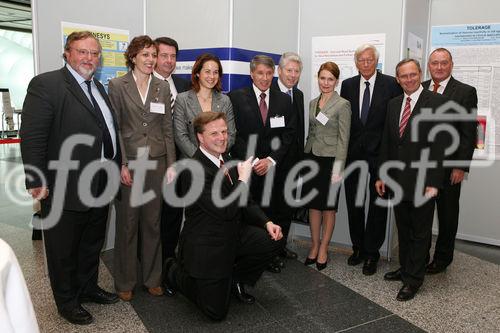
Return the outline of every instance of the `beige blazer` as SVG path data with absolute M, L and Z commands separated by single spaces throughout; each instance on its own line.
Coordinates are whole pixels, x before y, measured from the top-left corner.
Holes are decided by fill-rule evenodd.
M 143 103 L 139 92 L 131 71 L 124 76 L 112 79 L 109 83 L 109 97 L 116 113 L 119 127 L 118 136 L 122 151 L 122 164 L 126 164 L 129 159 L 135 159 L 137 156 L 137 149 L 141 147 L 149 147 L 149 157 L 156 158 L 165 156 L 167 168 L 176 161 L 170 101 L 170 89 L 168 83 L 153 76 L 149 87 L 148 95 L 144 104 Z M 150 112 L 150 106 L 152 102 L 164 104 L 164 114 Z
M 335 157 L 335 163 L 342 171 L 346 158 L 347 154 L 350 130 L 351 114 L 351 107 L 349 101 L 339 96 L 335 91 L 332 96 L 320 111 L 329 119 L 324 126 L 317 118 L 316 120 L 316 110 L 320 97 L 319 96 L 311 101 L 309 107 L 309 129 L 308 136 L 304 151 L 306 153 L 312 152 L 314 155 L 324 157 Z

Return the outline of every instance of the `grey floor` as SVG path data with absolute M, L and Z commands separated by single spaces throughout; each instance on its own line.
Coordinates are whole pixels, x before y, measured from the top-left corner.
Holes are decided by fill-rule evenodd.
M 8 242 L 14 250 L 21 266 L 31 295 L 41 332 L 266 332 L 447 332 L 500 332 L 500 248 L 458 241 L 454 262 L 445 273 L 427 277 L 423 287 L 413 301 L 404 303 L 397 302 L 394 297 L 401 285 L 397 282 L 390 283 L 383 280 L 383 275 L 386 271 L 397 268 L 397 262 L 381 262 L 377 273 L 369 277 L 361 275 L 361 266 L 351 267 L 346 265 L 347 253 L 332 248 L 329 265 L 324 271 L 320 272 L 295 260 L 286 262 L 286 267 L 281 274 L 265 273 L 254 289 L 249 290 L 257 299 L 256 304 L 249 306 L 233 301 L 228 318 L 220 323 L 210 322 L 191 304 L 181 294 L 174 297 L 152 297 L 138 287 L 134 300 L 129 303 L 121 302 L 108 306 L 89 304 L 84 305 L 95 316 L 95 323 L 85 327 L 71 325 L 60 318 L 57 314 L 44 267 L 41 241 L 31 241 L 31 232 L 28 225 L 32 210 L 29 199 L 22 188 L 22 173 L 15 171 L 20 165 L 18 145 L 0 145 L 0 237 Z M 109 290 L 113 290 L 112 267 L 113 250 L 103 252 L 100 270 L 100 285 Z M 307 242 L 295 241 L 291 245 L 299 254 L 299 259 L 303 260 L 307 253 Z M 6 192 L 17 193 L 17 202 L 9 201 Z M 11 181 L 16 174 L 20 181 Z

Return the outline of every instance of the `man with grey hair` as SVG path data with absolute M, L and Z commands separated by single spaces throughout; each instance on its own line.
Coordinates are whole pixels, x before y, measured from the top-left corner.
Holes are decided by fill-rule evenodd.
M 270 218 L 284 229 L 289 228 L 291 220 L 291 210 L 286 203 L 283 194 L 284 183 L 290 169 L 294 163 L 289 159 L 290 150 L 296 146 L 296 119 L 292 107 L 290 97 L 278 90 L 271 87 L 275 67 L 273 59 L 265 55 L 256 55 L 250 63 L 250 74 L 253 84 L 248 87 L 229 92 L 229 96 L 232 102 L 237 132 L 235 143 L 231 149 L 232 157 L 237 159 L 246 160 L 251 154 L 260 160 L 253 166 L 253 174 L 250 187 L 252 196 Z M 274 167 L 274 177 L 272 181 L 272 187 L 264 189 L 264 184 L 267 174 Z M 252 136 L 257 136 L 255 152 L 246 152 Z M 270 271 L 278 273 L 282 270 L 278 262 L 269 267 Z M 264 202 L 270 193 L 270 202 Z M 264 190 L 273 192 L 264 194 Z
M 362 271 L 364 275 L 374 275 L 380 255 L 379 250 L 384 242 L 387 216 L 387 208 L 375 205 L 376 195 L 374 189 L 379 151 L 385 120 L 387 105 L 390 99 L 401 94 L 402 90 L 394 78 L 377 71 L 379 54 L 374 45 L 364 44 L 356 49 L 354 59 L 359 74 L 342 82 L 341 91 L 341 96 L 349 101 L 351 105 L 351 119 L 350 138 L 346 166 L 356 162 L 368 163 L 368 180 L 361 176 L 358 168 L 345 178 L 345 189 L 350 235 L 353 253 L 348 259 L 348 265 L 357 265 L 364 260 Z M 363 184 L 369 183 L 368 216 L 365 216 L 365 197 L 360 205 L 355 205 L 359 181 Z M 362 185 L 364 190 L 366 185 Z
M 293 52 L 286 52 L 280 57 L 278 68 L 278 79 L 273 81 L 272 88 L 277 89 L 290 96 L 292 102 L 293 112 L 297 118 L 297 133 L 295 146 L 290 150 L 288 155 L 295 163 L 303 159 L 305 127 L 304 120 L 304 99 L 303 92 L 297 87 L 303 67 L 302 61 L 299 55 Z M 282 251 L 281 256 L 285 258 L 293 259 L 297 259 L 297 254 L 289 249 L 285 246 Z M 284 242 L 286 242 L 290 228 L 283 228 Z

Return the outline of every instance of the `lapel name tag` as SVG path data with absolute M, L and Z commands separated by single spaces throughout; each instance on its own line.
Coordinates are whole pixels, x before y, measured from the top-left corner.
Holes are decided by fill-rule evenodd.
M 165 107 L 164 103 L 152 102 L 150 104 L 150 112 L 153 113 L 161 114 L 165 114 Z
M 328 118 L 324 113 L 321 112 L 320 111 L 316 117 L 316 121 L 317 120 L 324 126 L 325 126 L 329 119 Z
M 270 127 L 273 128 L 280 128 L 285 127 L 285 121 L 284 116 L 277 116 L 275 117 L 271 117 L 270 120 Z

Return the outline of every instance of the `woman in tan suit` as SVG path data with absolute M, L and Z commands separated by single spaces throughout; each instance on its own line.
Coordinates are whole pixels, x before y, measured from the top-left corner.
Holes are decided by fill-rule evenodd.
M 228 149 L 232 146 L 235 140 L 236 130 L 232 105 L 229 97 L 221 93 L 222 87 L 222 66 L 218 57 L 208 53 L 199 56 L 193 66 L 191 75 L 192 89 L 188 91 L 178 94 L 175 104 L 173 116 L 175 141 L 184 157 L 192 157 L 197 149 L 198 145 L 192 122 L 199 113 L 208 111 L 221 112 L 226 114 L 228 129 Z
M 312 244 L 305 265 L 316 264 L 318 270 L 326 269 L 328 257 L 328 248 L 333 232 L 335 224 L 335 216 L 338 205 L 339 188 L 348 148 L 351 114 L 350 103 L 339 96 L 335 90 L 340 73 L 338 66 L 332 62 L 326 62 L 320 66 L 318 73 L 318 83 L 321 94 L 310 102 L 309 111 L 309 132 L 305 148 L 306 158 L 312 160 L 319 166 L 319 172 L 314 178 L 304 184 L 304 193 L 308 193 L 314 189 L 318 191 L 317 195 L 305 206 L 309 208 L 309 220 Z
M 160 218 L 162 198 L 162 184 L 171 182 L 175 176 L 175 171 L 170 167 L 176 160 L 170 104 L 170 91 L 168 83 L 158 79 L 152 74 L 156 63 L 157 47 L 149 36 L 138 36 L 131 41 L 125 54 L 127 66 L 132 70 L 125 75 L 109 82 L 109 96 L 118 119 L 119 129 L 118 134 L 123 156 L 121 176 L 120 198 L 116 200 L 116 208 L 117 216 L 114 259 L 115 287 L 120 298 L 125 301 L 131 301 L 138 280 L 142 280 L 149 293 L 155 296 L 162 296 L 161 280 L 162 266 L 160 234 Z M 138 252 L 140 256 L 142 279 L 137 279 Z M 155 164 L 155 167 L 145 166 L 146 162 Z M 139 172 L 140 166 L 148 171 Z M 127 163 L 134 160 L 134 164 Z

